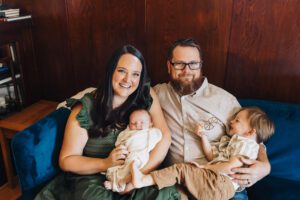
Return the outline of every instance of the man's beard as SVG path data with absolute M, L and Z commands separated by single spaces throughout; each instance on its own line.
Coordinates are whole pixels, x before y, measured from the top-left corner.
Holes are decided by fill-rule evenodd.
M 199 89 L 201 86 L 203 82 L 204 79 L 201 75 L 199 78 L 195 79 L 188 84 L 183 84 L 182 81 L 173 79 L 174 78 L 170 77 L 171 80 L 170 81 L 171 84 L 177 93 L 181 96 L 187 95 L 192 93 Z

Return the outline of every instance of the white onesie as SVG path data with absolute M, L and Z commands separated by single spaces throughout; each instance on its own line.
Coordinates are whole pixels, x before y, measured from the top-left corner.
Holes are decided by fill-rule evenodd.
M 119 181 L 127 176 L 130 172 L 130 165 L 134 160 L 139 170 L 148 162 L 149 158 L 149 153 L 162 138 L 162 134 L 160 130 L 156 128 L 153 128 L 141 130 L 131 130 L 130 131 L 128 127 L 119 134 L 116 142 L 114 146 L 122 145 L 126 146 L 129 153 L 127 156 L 123 165 L 120 165 L 109 168 L 106 173 L 106 178 L 113 183 L 112 187 L 112 191 L 116 192 L 120 192 L 124 191 L 126 184 L 119 185 Z

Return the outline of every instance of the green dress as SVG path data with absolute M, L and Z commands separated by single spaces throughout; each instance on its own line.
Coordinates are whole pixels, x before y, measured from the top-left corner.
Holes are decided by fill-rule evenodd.
M 74 200 L 88 199 L 107 200 L 127 200 L 131 199 L 138 200 L 155 200 L 180 199 L 180 193 L 176 190 L 175 186 L 169 187 L 159 190 L 154 186 L 134 190 L 130 193 L 122 196 L 117 193 L 105 189 L 103 183 L 106 179 L 105 175 L 99 173 L 90 175 L 79 175 L 71 173 L 62 172 L 40 191 L 35 198 L 37 200 L 51 199 Z M 121 130 L 115 129 L 105 137 L 95 138 L 89 138 L 83 151 L 83 155 L 93 157 L 106 158 L 114 147 L 114 144 Z M 92 94 L 86 94 L 83 98 L 78 100 L 72 99 L 67 100 L 68 106 L 72 106 L 81 101 L 83 107 L 79 113 L 76 118 L 79 122 L 81 127 L 88 129 L 93 124 L 89 114 L 93 104 L 93 98 Z

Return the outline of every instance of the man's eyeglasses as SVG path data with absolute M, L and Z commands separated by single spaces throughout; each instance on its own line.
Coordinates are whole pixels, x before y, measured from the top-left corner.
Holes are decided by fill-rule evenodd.
M 175 68 L 173 69 L 180 70 L 184 70 L 186 66 L 188 66 L 190 70 L 196 70 L 201 68 L 202 66 L 202 62 L 192 62 L 188 63 L 182 62 L 171 62 L 170 60 L 171 65 Z

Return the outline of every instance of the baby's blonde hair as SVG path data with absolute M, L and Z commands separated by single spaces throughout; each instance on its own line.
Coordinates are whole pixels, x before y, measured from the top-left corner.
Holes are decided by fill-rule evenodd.
M 256 130 L 257 137 L 257 141 L 258 143 L 263 142 L 267 140 L 273 135 L 275 130 L 275 126 L 272 120 L 268 117 L 266 113 L 259 108 L 257 107 L 243 107 L 245 108 L 241 108 L 236 114 L 244 110 L 247 111 L 247 115 L 250 125 L 251 128 Z

